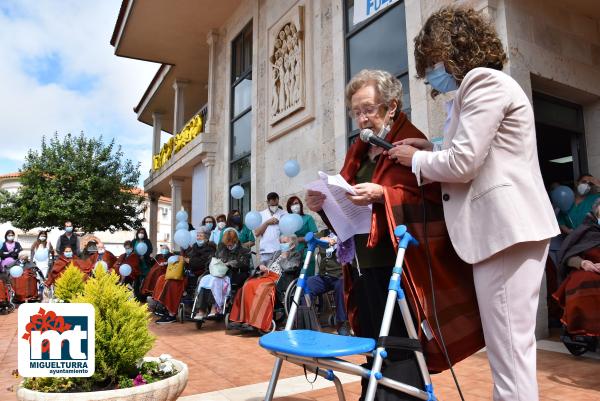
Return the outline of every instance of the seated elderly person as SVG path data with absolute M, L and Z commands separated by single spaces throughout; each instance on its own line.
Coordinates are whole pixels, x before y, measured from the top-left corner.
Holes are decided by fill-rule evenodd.
M 194 318 L 200 320 L 206 316 L 209 306 L 211 306 L 211 312 L 208 316 L 210 317 L 224 313 L 224 303 L 231 290 L 232 285 L 240 287 L 249 276 L 251 263 L 251 251 L 243 246 L 240 242 L 238 232 L 235 228 L 229 227 L 223 230 L 221 241 L 218 246 L 215 258 L 221 261 L 228 268 L 224 275 L 214 275 L 213 271 L 202 277 L 200 282 L 199 303 L 199 311 Z
M 157 324 L 168 324 L 176 321 L 176 315 L 181 298 L 188 284 L 188 278 L 184 276 L 180 279 L 167 279 L 165 274 L 158 278 L 153 293 L 153 299 L 159 303 L 167 310 L 166 314 L 156 321 Z M 187 265 L 187 267 L 194 277 L 199 277 L 207 270 L 211 259 L 215 251 L 215 245 L 208 241 L 208 230 L 204 227 L 200 227 L 197 231 L 197 236 L 196 243 L 186 250 L 182 252 L 181 256 Z
M 317 250 L 319 258 L 318 271 L 318 275 L 312 276 L 307 279 L 307 286 L 306 293 L 312 296 L 319 296 L 330 291 L 334 291 L 335 304 L 336 328 L 339 335 L 350 335 L 350 329 L 345 306 L 343 273 L 341 264 L 336 260 L 337 254 L 338 240 L 336 235 L 328 229 L 325 229 L 316 234 L 318 238 L 329 243 L 329 248 L 325 249 L 318 247 Z M 304 297 L 300 300 L 304 303 Z
M 62 255 L 60 255 L 53 263 L 51 271 L 49 271 L 48 276 L 45 282 L 46 287 L 50 287 L 62 274 L 70 264 L 77 266 L 81 271 L 88 275 L 90 270 L 88 264 L 74 254 L 73 250 L 70 246 L 66 246 Z
M 156 255 L 153 259 L 153 264 L 148 273 L 144 279 L 140 292 L 142 296 L 151 297 L 157 282 L 160 276 L 164 275 L 166 272 L 169 257 L 173 255 L 172 254 L 168 246 L 163 244 L 164 245 L 160 245 L 160 253 Z
M 121 276 L 121 282 L 127 284 L 133 285 L 138 278 L 141 274 L 140 265 L 140 259 L 138 255 L 134 252 L 133 245 L 131 241 L 127 240 L 123 244 L 125 252 L 119 256 L 113 266 L 114 271 Z M 129 265 L 131 268 L 131 272 L 126 276 L 121 275 L 119 268 L 123 265 Z
M 280 250 L 276 251 L 266 265 L 260 264 L 254 277 L 250 278 L 237 293 L 229 317 L 234 327 L 239 323 L 239 328 L 253 328 L 263 331 L 268 331 L 271 326 L 276 298 L 276 292 L 281 292 L 281 288 L 285 289 L 297 274 L 301 265 L 301 254 L 295 251 L 296 239 L 295 235 L 287 236 L 280 236 Z
M 40 301 L 39 285 L 39 280 L 43 280 L 43 275 L 34 262 L 30 262 L 30 252 L 26 251 L 21 251 L 18 256 L 18 258 L 13 264 L 13 266 L 21 266 L 23 273 L 19 278 L 12 278 L 12 285 L 14 292 L 14 301 L 17 302 Z
M 565 239 L 561 247 L 558 257 L 560 264 L 559 268 L 560 278 L 564 280 L 559 288 L 553 295 L 563 309 L 563 315 L 561 320 L 566 326 L 568 333 L 572 335 L 587 335 L 600 336 L 600 290 L 600 199 L 593 204 L 592 209 L 585 218 L 582 224 L 571 232 Z

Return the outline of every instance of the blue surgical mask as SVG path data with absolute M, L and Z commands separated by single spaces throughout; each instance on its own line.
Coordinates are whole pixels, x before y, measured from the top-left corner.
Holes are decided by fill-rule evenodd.
M 280 248 L 281 252 L 285 252 L 289 251 L 290 247 L 290 244 L 288 243 L 280 243 Z
M 215 225 L 211 222 L 208 222 L 204 225 L 210 230 L 212 230 L 214 226 Z
M 446 93 L 457 89 L 458 87 L 457 83 L 454 77 L 446 71 L 444 64 L 441 62 L 434 65 L 434 67 L 426 72 L 426 79 L 433 89 L 434 89 L 441 93 Z
M 65 232 L 70 233 L 73 231 L 73 227 L 71 226 L 67 226 L 69 227 L 65 227 Z
M 161 254 L 163 255 L 167 255 L 169 254 L 169 250 L 167 249 L 163 249 L 165 248 L 161 249 Z
M 73 257 L 73 253 L 71 252 L 65 252 L 64 255 L 66 258 L 71 258 Z
M 196 240 L 196 242 L 198 246 L 202 246 L 205 242 L 205 240 Z
M 129 248 L 126 248 L 125 251 L 127 255 L 130 255 L 131 254 L 133 250 Z

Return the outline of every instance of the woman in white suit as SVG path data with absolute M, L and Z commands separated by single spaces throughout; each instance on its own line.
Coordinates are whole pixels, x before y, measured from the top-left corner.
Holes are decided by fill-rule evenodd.
M 445 219 L 453 245 L 461 259 L 473 264 L 475 284 L 488 355 L 494 382 L 493 398 L 497 401 L 538 400 L 535 327 L 540 286 L 548 251 L 549 239 L 560 232 L 542 180 L 537 154 L 534 115 L 528 98 L 516 81 L 501 71 L 507 59 L 502 44 L 491 24 L 480 14 L 471 9 L 447 7 L 431 15 L 415 39 L 415 56 L 418 77 L 427 79 L 432 88 L 432 96 L 457 90 L 449 109 L 442 146 L 437 150 L 428 140 L 408 139 L 397 143 L 387 154 L 399 163 L 411 167 L 421 185 L 434 181 L 441 182 Z

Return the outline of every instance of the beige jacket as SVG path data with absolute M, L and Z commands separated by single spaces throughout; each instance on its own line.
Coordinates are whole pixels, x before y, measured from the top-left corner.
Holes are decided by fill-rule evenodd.
M 470 71 L 465 77 L 457 91 L 441 150 L 436 152 L 418 152 L 413 164 L 417 180 L 441 182 L 445 219 L 453 245 L 458 255 L 467 263 L 478 263 L 498 252 L 520 242 L 545 240 L 559 234 L 558 225 L 542 180 L 537 154 L 535 126 L 533 109 L 525 93 L 514 79 L 501 71 L 485 68 L 477 68 Z

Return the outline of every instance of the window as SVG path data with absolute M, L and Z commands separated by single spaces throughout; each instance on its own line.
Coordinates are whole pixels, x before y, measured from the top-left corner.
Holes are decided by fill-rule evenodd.
M 244 214 L 250 210 L 251 170 L 252 112 L 252 24 L 251 21 L 232 42 L 231 99 L 230 111 L 231 115 L 230 126 L 230 167 L 229 188 L 240 184 L 244 189 L 245 193 L 243 198 L 238 200 L 230 196 L 230 209 L 238 209 Z
M 390 6 L 368 19 L 353 26 L 354 0 L 344 0 L 345 18 L 344 22 L 346 37 L 346 83 L 362 69 L 379 69 L 387 71 L 394 75 L 401 81 L 403 88 L 402 111 L 410 117 L 410 105 L 407 44 L 404 1 L 400 1 Z M 358 135 L 351 132 L 357 128 L 354 121 L 348 117 L 348 147 Z

